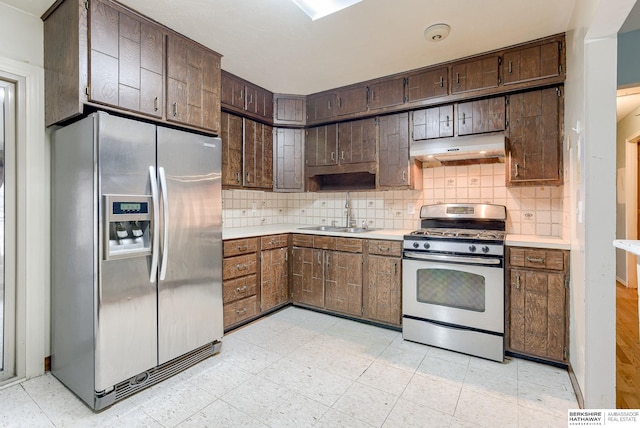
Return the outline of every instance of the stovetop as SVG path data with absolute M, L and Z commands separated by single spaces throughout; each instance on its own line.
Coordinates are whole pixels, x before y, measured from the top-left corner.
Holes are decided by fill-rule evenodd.
M 409 234 L 408 238 L 416 238 L 425 237 L 432 238 L 453 239 L 451 240 L 460 239 L 485 240 L 500 241 L 504 241 L 506 234 L 506 232 L 498 230 L 482 230 L 470 229 L 448 228 L 427 228 L 414 231 Z

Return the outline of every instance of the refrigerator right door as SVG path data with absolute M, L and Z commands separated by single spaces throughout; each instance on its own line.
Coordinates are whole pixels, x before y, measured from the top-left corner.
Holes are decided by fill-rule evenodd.
M 222 281 L 221 188 L 221 139 L 161 127 L 157 127 L 157 140 L 158 175 L 161 191 L 160 248 L 158 306 L 158 349 L 159 365 L 209 343 L 222 339 L 223 333 Z

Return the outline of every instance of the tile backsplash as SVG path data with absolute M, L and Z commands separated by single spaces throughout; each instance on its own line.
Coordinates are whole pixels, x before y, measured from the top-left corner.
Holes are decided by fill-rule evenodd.
M 419 210 L 423 204 L 460 202 L 477 202 L 498 204 L 507 206 L 507 233 L 518 234 L 562 237 L 568 234 L 566 204 L 568 197 L 563 187 L 535 187 L 505 188 L 505 164 L 498 163 L 462 166 L 445 166 L 423 169 L 423 190 L 349 192 L 350 216 L 360 226 L 364 220 L 372 228 L 415 229 L 419 227 Z M 281 193 L 245 190 L 223 190 L 223 226 L 227 228 L 287 223 L 291 224 L 330 225 L 334 222 L 341 227 L 346 224 L 346 192 L 290 193 Z

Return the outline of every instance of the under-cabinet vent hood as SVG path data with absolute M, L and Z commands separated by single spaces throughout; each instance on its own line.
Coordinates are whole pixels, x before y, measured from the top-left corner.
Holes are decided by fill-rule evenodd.
M 487 160 L 491 159 L 500 160 L 505 158 L 505 138 L 504 134 L 491 134 L 489 135 L 478 135 L 466 137 L 444 138 L 412 142 L 410 149 L 410 157 L 424 162 L 433 161 L 447 162 L 452 161 Z

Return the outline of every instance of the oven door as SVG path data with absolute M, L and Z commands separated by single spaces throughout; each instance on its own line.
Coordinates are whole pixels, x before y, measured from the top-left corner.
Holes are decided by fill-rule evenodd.
M 403 261 L 403 315 L 412 318 L 496 333 L 504 333 L 504 274 L 502 258 L 482 258 L 406 252 Z

